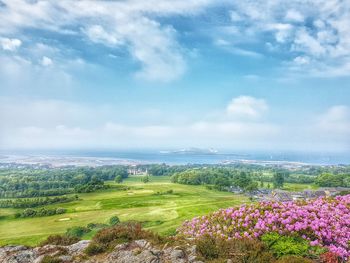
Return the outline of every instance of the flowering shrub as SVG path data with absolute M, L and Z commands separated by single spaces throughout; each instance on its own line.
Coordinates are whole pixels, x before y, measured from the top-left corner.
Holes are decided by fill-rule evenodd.
M 296 235 L 309 242 L 310 246 L 318 246 L 327 248 L 329 251 L 343 258 L 350 257 L 350 195 L 332 198 L 320 198 L 307 202 L 303 201 L 293 202 L 263 202 L 256 204 L 219 210 L 207 216 L 197 217 L 185 222 L 178 230 L 179 234 L 189 237 L 200 237 L 204 235 L 209 235 L 215 237 L 228 239 L 239 238 L 259 238 L 266 233 L 272 232 L 276 232 L 282 235 Z

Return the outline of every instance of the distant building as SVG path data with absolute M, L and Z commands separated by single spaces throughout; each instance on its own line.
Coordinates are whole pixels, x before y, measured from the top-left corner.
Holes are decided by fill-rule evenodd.
M 136 165 L 128 169 L 128 174 L 131 175 L 143 175 L 148 174 L 148 171 L 146 167 L 146 169 L 142 169 L 138 167 Z

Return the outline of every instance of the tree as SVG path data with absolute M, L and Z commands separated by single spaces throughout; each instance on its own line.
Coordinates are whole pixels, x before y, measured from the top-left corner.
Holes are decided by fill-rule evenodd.
M 143 176 L 141 179 L 141 180 L 143 183 L 147 183 L 151 180 L 149 180 L 149 176 Z
M 263 180 L 260 180 L 260 187 L 263 188 L 264 187 L 264 183 Z
M 328 173 L 324 173 L 317 177 L 316 182 L 316 184 L 322 187 L 334 187 L 345 186 L 344 180 L 344 176 L 342 175 L 336 175 Z
M 90 231 L 91 230 L 86 227 L 76 226 L 70 228 L 68 228 L 66 232 L 66 235 L 70 237 L 78 237 L 78 238 L 82 237 L 82 236 Z
M 250 184 L 245 187 L 245 191 L 250 192 L 254 191 L 258 189 L 258 183 L 256 182 L 251 182 Z
M 110 218 L 109 223 L 111 226 L 114 226 L 120 223 L 120 219 L 116 216 L 114 216 Z
M 243 189 L 244 189 L 249 185 L 252 183 L 252 179 L 250 177 L 249 178 L 245 172 L 241 172 L 233 178 L 233 183 L 234 185 L 239 187 Z
M 281 172 L 279 171 L 274 174 L 273 179 L 274 188 L 282 188 L 284 184 L 284 174 Z
M 123 179 L 122 175 L 117 175 L 115 178 L 115 182 L 118 183 L 122 183 Z
M 230 182 L 228 178 L 223 176 L 216 178 L 215 183 L 215 187 L 219 190 L 223 190 L 228 187 L 230 186 Z

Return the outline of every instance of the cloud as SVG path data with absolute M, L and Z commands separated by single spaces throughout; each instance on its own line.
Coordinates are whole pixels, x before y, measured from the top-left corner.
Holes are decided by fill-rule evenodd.
M 254 40 L 262 45 L 268 42 L 268 50 L 277 57 L 286 54 L 283 57 L 285 64 L 294 73 L 303 74 L 308 76 L 325 77 L 349 76 L 350 50 L 350 29 L 349 25 L 350 17 L 350 1 L 332 0 L 325 2 L 317 0 L 307 1 L 294 0 L 286 2 L 282 0 L 264 0 L 252 1 L 248 0 L 246 1 L 236 1 L 232 3 L 231 20 L 236 29 L 236 36 L 242 39 L 248 38 Z M 309 58 L 308 63 L 300 63 L 300 57 Z M 243 18 L 244 23 L 242 23 L 240 18 Z M 270 38 L 273 37 L 274 41 Z
M 41 60 L 41 63 L 42 65 L 48 67 L 46 66 L 51 66 L 53 63 L 52 59 L 48 57 L 44 56 L 43 56 Z
M 183 0 L 175 1 L 168 0 L 158 1 L 153 0 L 149 1 L 38 1 L 12 0 L 3 0 L 4 6 L 0 7 L 1 17 L 0 33 L 9 33 L 14 34 L 28 28 L 42 30 L 46 30 L 81 39 L 83 37 L 92 42 L 102 44 L 113 49 L 125 48 L 139 66 L 139 71 L 135 74 L 139 78 L 154 81 L 171 81 L 181 77 L 185 73 L 187 66 L 186 55 L 187 51 L 181 47 L 177 40 L 177 31 L 170 25 L 164 25 L 157 21 L 158 18 L 178 15 L 191 16 L 198 14 L 216 1 L 210 0 L 187 1 Z
M 15 51 L 22 45 L 22 41 L 18 39 L 14 38 L 13 39 L 7 38 L 0 38 L 0 44 L 3 50 L 10 51 Z
M 226 109 L 224 104 L 221 110 L 221 115 L 232 114 L 225 118 L 215 117 L 210 119 L 196 118 L 173 122 L 167 112 L 162 112 L 163 116 L 159 116 L 151 121 L 145 121 L 149 117 L 142 115 L 143 123 L 130 115 L 122 119 L 118 117 L 122 111 L 113 105 L 99 105 L 93 108 L 88 105 L 56 100 L 26 100 L 0 99 L 0 149 L 104 149 L 146 148 L 207 147 L 242 150 L 302 150 L 306 151 L 315 150 L 327 151 L 350 150 L 350 108 L 346 105 L 335 105 L 313 117 L 300 118 L 295 123 L 280 121 L 269 121 L 261 116 L 267 115 L 267 106 L 265 100 L 246 96 L 241 96 L 233 99 Z M 160 119 L 167 120 L 162 123 Z M 270 111 L 274 110 L 271 105 Z
M 285 18 L 287 21 L 302 22 L 304 21 L 304 16 L 298 11 L 291 9 L 287 11 Z
M 345 105 L 337 105 L 331 107 L 323 114 L 318 118 L 317 127 L 329 133 L 334 136 L 346 136 L 350 137 L 350 107 L 349 107 Z
M 257 119 L 261 117 L 267 112 L 268 108 L 268 106 L 265 100 L 252 97 L 248 96 L 240 96 L 238 97 L 233 99 L 227 107 L 227 114 L 231 117 L 238 118 L 242 118 Z
M 114 35 L 105 31 L 103 27 L 99 25 L 92 25 L 85 30 L 85 33 L 93 42 L 100 43 L 108 45 L 117 45 L 121 44 L 121 40 L 119 39 Z

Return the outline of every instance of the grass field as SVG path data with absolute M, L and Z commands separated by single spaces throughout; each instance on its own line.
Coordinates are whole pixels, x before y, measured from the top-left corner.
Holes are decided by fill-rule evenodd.
M 194 186 L 174 184 L 170 182 L 170 177 L 151 177 L 151 181 L 146 184 L 141 182 L 139 177 L 129 177 L 123 184 L 129 186 L 130 190 L 119 190 L 113 188 L 99 192 L 84 194 L 79 194 L 80 200 L 65 204 L 51 205 L 46 207 L 63 207 L 68 210 L 66 214 L 45 217 L 29 218 L 14 218 L 15 209 L 0 209 L 0 245 L 11 244 L 16 244 L 35 245 L 45 238 L 49 235 L 54 234 L 64 233 L 67 228 L 74 226 L 85 226 L 89 223 L 93 222 L 106 223 L 111 216 L 116 215 L 123 221 L 130 220 L 142 221 L 145 227 L 165 235 L 174 233 L 176 228 L 185 220 L 195 216 L 205 214 L 218 209 L 238 205 L 249 201 L 247 197 L 240 195 L 234 195 L 230 193 L 209 190 L 202 186 Z M 173 190 L 173 194 L 167 194 L 157 195 L 156 192 L 164 192 L 168 190 Z

